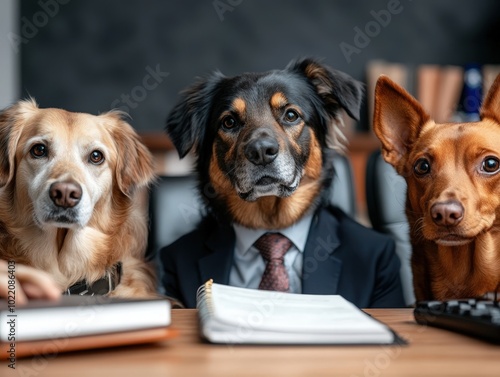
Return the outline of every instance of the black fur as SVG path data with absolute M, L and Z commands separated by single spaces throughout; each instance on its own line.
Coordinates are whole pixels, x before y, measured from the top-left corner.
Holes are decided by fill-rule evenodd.
M 299 142 L 305 146 L 309 145 L 310 131 L 314 132 L 321 145 L 323 153 L 324 187 L 329 187 L 333 174 L 330 155 L 332 151 L 327 148 L 326 137 L 329 127 L 332 127 L 332 120 L 337 118 L 342 107 L 353 119 L 358 119 L 363 92 L 362 84 L 342 72 L 334 70 L 309 57 L 290 62 L 284 70 L 277 70 L 261 73 L 247 73 L 233 77 L 226 77 L 218 72 L 198 81 L 183 92 L 179 101 L 167 118 L 166 131 L 182 158 L 193 148 L 197 157 L 196 169 L 200 180 L 199 185 L 200 192 L 208 205 L 208 210 L 219 215 L 228 211 L 210 187 L 209 168 L 212 152 L 212 147 L 220 125 L 219 115 L 227 109 L 236 96 L 245 95 L 254 98 L 270 91 L 285 89 L 288 94 L 305 112 L 304 120 L 308 131 L 300 135 Z M 224 144 L 219 144 L 216 153 L 224 156 L 226 151 Z

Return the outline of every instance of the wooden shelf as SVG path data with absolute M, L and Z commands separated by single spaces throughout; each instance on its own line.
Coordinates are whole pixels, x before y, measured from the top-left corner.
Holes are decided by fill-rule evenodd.
M 143 143 L 149 148 L 152 153 L 159 152 L 159 153 L 172 151 L 175 148 L 170 139 L 166 134 L 167 133 L 161 132 L 156 131 L 154 132 L 140 132 L 139 135 Z
M 356 192 L 356 200 L 358 216 L 358 220 L 369 226 L 366 202 L 366 167 L 368 159 L 372 153 L 380 148 L 380 143 L 373 133 L 365 133 L 355 133 L 348 136 L 349 145 L 348 143 L 347 155 L 350 159 L 353 172 L 354 183 Z

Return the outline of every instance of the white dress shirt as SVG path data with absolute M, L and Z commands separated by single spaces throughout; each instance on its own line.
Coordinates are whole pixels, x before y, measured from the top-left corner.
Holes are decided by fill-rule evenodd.
M 254 289 L 258 289 L 261 279 L 265 269 L 265 262 L 259 251 L 253 244 L 264 234 L 268 232 L 277 232 L 277 230 L 257 229 L 252 229 L 246 228 L 240 225 L 234 224 L 234 228 L 236 239 L 233 262 L 229 279 L 229 285 Z M 293 244 L 284 256 L 284 263 L 289 277 L 290 289 L 290 293 L 302 293 L 302 287 L 301 283 L 303 260 L 303 254 L 313 215 L 310 214 L 303 217 L 300 221 L 288 228 L 279 230 L 279 232 L 291 240 Z

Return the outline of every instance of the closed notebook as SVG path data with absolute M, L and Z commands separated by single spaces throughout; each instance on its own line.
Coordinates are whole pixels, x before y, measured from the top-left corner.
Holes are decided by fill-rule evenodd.
M 340 295 L 312 295 L 275 292 L 234 287 L 214 283 L 210 281 L 199 288 L 197 296 L 197 306 L 199 313 L 202 336 L 210 342 L 230 344 L 390 344 L 395 342 L 397 337 L 388 326 L 372 318 Z
M 63 352 L 81 349 L 109 347 L 113 346 L 151 342 L 170 338 L 176 333 L 169 328 L 171 321 L 171 306 L 168 299 L 124 299 L 99 296 L 62 296 L 60 301 L 33 300 L 24 306 L 8 306 L 7 300 L 0 300 L 0 346 L 1 354 L 0 359 L 5 359 L 8 355 L 7 351 L 11 350 L 16 357 L 22 357 L 31 354 L 54 352 Z

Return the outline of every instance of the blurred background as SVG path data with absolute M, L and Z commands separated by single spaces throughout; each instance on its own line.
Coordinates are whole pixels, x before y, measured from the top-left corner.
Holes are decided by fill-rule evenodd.
M 258 71 L 282 68 L 296 56 L 314 56 L 362 81 L 367 82 L 367 64 L 374 60 L 402 63 L 413 69 L 422 64 L 456 65 L 500 63 L 500 2 L 493 0 L 472 1 L 468 0 L 377 0 L 371 1 L 349 0 L 273 0 L 181 0 L 177 1 L 155 0 L 3 0 L 0 4 L 1 24 L 9 24 L 16 37 L 3 33 L 1 73 L 7 75 L 5 55 L 14 52 L 19 77 L 14 90 L 13 98 L 32 95 L 45 107 L 63 107 L 70 110 L 96 113 L 119 107 L 130 111 L 134 128 L 140 131 L 162 130 L 167 113 L 175 103 L 179 91 L 192 82 L 194 78 L 217 69 L 230 76 L 245 71 Z M 366 130 L 369 125 L 366 112 L 357 129 Z M 144 82 L 148 74 L 153 76 Z
M 361 121 L 350 125 L 351 155 L 362 202 L 363 168 L 366 154 L 379 146 L 370 133 L 370 122 L 373 84 L 379 73 L 387 73 L 421 100 L 429 111 L 446 120 L 453 118 L 473 101 L 464 102 L 463 86 L 468 68 L 473 70 L 474 95 L 479 96 L 497 72 L 500 61 L 500 2 L 496 0 L 418 0 L 335 0 L 204 0 L 23 0 L 1 0 L 0 6 L 0 106 L 5 106 L 17 99 L 31 95 L 44 107 L 60 107 L 75 111 L 98 113 L 117 107 L 131 114 L 131 123 L 157 155 L 166 152 L 158 168 L 162 173 L 181 165 L 171 154 L 171 146 L 163 133 L 166 116 L 177 100 L 179 91 L 191 84 L 196 77 L 218 70 L 229 76 L 246 71 L 260 71 L 285 67 L 290 60 L 299 56 L 311 56 L 319 58 L 332 67 L 346 72 L 368 85 Z

